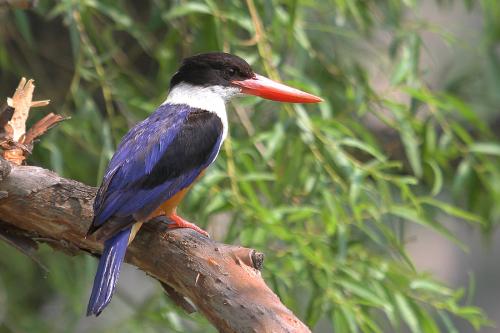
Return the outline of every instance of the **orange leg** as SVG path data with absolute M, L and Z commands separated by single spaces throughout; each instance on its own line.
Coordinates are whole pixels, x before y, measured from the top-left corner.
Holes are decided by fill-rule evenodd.
M 209 235 L 207 232 L 196 225 L 190 222 L 185 220 L 176 214 L 175 210 L 169 215 L 169 219 L 173 222 L 168 224 L 168 228 L 189 228 L 194 230 L 198 232 L 207 237 L 209 237 Z
M 164 203 L 149 216 L 148 220 L 156 217 L 163 216 L 167 216 L 171 222 L 168 224 L 168 228 L 189 228 L 194 230 L 208 237 L 210 237 L 208 233 L 194 224 L 185 220 L 176 214 L 176 209 L 177 207 L 192 186 L 192 184 L 177 193 Z M 202 172 L 200 176 L 204 173 Z

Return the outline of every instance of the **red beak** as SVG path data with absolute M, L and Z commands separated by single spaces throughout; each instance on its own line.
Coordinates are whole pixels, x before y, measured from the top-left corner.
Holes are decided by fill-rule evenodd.
M 323 99 L 314 95 L 302 91 L 285 85 L 274 81 L 258 74 L 255 74 L 253 78 L 240 81 L 232 81 L 233 84 L 242 88 L 241 93 L 262 97 L 266 99 L 283 102 L 298 103 L 317 103 L 323 101 Z

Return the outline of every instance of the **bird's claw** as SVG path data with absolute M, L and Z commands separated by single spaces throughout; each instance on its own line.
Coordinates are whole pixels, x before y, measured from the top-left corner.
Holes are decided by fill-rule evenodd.
M 170 229 L 179 228 L 188 228 L 193 230 L 207 237 L 210 237 L 208 233 L 204 230 L 199 227 L 195 224 L 185 220 L 179 216 L 175 214 L 169 215 L 171 216 L 162 215 L 154 217 L 151 221 L 155 221 L 159 222 L 166 223 L 168 228 Z

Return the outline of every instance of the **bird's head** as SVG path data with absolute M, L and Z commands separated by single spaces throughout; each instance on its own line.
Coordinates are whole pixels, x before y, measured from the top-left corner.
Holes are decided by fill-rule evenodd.
M 239 94 L 245 94 L 258 96 L 266 99 L 283 102 L 300 103 L 316 103 L 322 101 L 321 98 L 274 81 L 263 76 L 255 73 L 247 62 L 241 58 L 232 54 L 217 52 L 200 54 L 186 58 L 177 72 L 171 79 L 170 87 L 171 91 L 176 87 L 183 87 L 183 90 L 208 90 L 218 95 L 225 101 Z

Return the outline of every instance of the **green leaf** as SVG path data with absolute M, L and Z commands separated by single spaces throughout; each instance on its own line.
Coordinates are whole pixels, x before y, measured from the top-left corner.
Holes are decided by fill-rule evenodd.
M 238 181 L 250 181 L 248 182 L 257 181 L 274 181 L 275 179 L 274 175 L 270 173 L 266 173 L 262 172 L 262 173 L 255 172 L 253 173 L 248 173 L 239 177 L 238 176 Z
M 403 126 L 401 135 L 408 159 L 414 173 L 417 178 L 421 178 L 423 172 L 422 169 L 422 163 L 420 154 L 419 145 L 416 134 L 413 130 L 409 125 Z
M 429 227 L 435 230 L 442 235 L 457 245 L 463 250 L 466 250 L 466 246 L 460 241 L 455 237 L 453 233 L 436 221 L 431 221 L 427 219 L 427 217 L 420 214 L 415 210 L 411 208 L 403 206 L 394 205 L 389 208 L 389 213 L 391 214 L 419 224 L 425 226 Z
M 209 6 L 205 4 L 201 3 L 193 2 L 189 2 L 184 4 L 175 6 L 169 11 L 163 15 L 164 20 L 168 21 L 169 20 L 191 14 L 212 14 Z
M 439 200 L 429 197 L 422 197 L 418 199 L 421 203 L 433 206 L 438 208 L 449 215 L 473 222 L 484 224 L 483 219 L 479 216 L 469 212 L 461 209 L 455 206 L 451 205 Z
M 88 6 L 96 9 L 100 12 L 109 17 L 115 22 L 122 27 L 131 30 L 135 28 L 132 19 L 128 16 L 126 12 L 122 11 L 120 7 L 111 6 L 106 4 L 101 1 L 90 0 L 86 0 L 85 3 Z
M 323 294 L 320 294 L 316 289 L 316 292 L 312 295 L 310 299 L 307 307 L 305 321 L 309 327 L 314 327 L 317 322 L 320 318 L 322 313 L 322 308 L 325 303 L 325 299 Z
M 341 147 L 342 145 L 359 149 L 369 154 L 374 157 L 378 160 L 382 162 L 386 160 L 386 157 L 380 152 L 377 149 L 370 145 L 355 138 L 345 138 L 337 142 Z
M 391 108 L 397 120 L 399 126 L 397 129 L 399 132 L 405 149 L 406 155 L 414 173 L 417 178 L 421 178 L 423 172 L 420 148 L 419 149 L 420 144 L 416 133 L 409 118 L 409 111 L 405 106 L 397 104 L 392 104 Z
M 453 322 L 449 317 L 447 313 L 443 311 L 438 311 L 438 313 L 441 318 L 443 323 L 446 328 L 448 333 L 459 333 L 459 332 L 456 328 Z
M 370 291 L 369 285 L 362 285 L 354 281 L 340 280 L 337 282 L 347 291 L 359 297 L 365 304 L 369 304 L 383 308 L 384 308 L 388 305 L 386 301 Z
M 420 328 L 419 322 L 417 316 L 412 308 L 409 300 L 402 294 L 398 292 L 395 295 L 395 299 L 398 309 L 407 325 L 413 333 L 420 333 L 422 332 Z
M 441 169 L 438 165 L 434 160 L 429 160 L 431 161 L 427 161 L 428 164 L 431 168 L 433 172 L 434 176 L 434 183 L 431 192 L 431 196 L 435 196 L 440 193 L 443 185 L 443 177 Z
M 423 308 L 419 308 L 417 312 L 418 320 L 423 332 L 428 333 L 439 333 L 441 332 L 436 322 L 432 316 Z
M 489 155 L 500 156 L 500 143 L 492 142 L 481 142 L 477 143 L 474 143 L 469 146 L 469 151 L 473 153 L 484 154 Z
M 450 296 L 453 294 L 452 290 L 444 286 L 433 281 L 420 279 L 419 279 L 412 281 L 410 284 L 410 288 L 415 289 L 419 289 L 434 293 L 436 293 L 445 296 Z
M 455 177 L 453 181 L 452 190 L 453 197 L 456 199 L 459 199 L 468 193 L 470 187 L 470 183 L 472 179 L 472 175 L 473 171 L 472 166 L 472 162 L 470 158 L 466 158 L 459 163 Z

